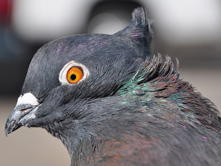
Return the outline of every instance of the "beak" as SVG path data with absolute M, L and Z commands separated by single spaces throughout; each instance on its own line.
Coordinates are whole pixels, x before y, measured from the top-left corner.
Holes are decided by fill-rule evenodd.
M 22 96 L 19 97 L 16 105 L 13 111 L 9 116 L 6 123 L 5 128 L 5 132 L 6 136 L 14 131 L 18 129 L 22 126 L 27 125 L 30 120 L 36 118 L 35 113 L 38 108 L 39 104 L 37 101 L 37 99 L 31 93 L 27 93 Z

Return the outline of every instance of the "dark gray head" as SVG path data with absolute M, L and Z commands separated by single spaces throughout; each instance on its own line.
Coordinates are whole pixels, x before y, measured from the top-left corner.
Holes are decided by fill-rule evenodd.
M 150 43 L 152 35 L 150 27 L 152 21 L 146 17 L 143 8 L 134 10 L 132 23 L 124 29 L 113 35 L 96 34 L 90 35 L 77 35 L 63 38 L 49 43 L 38 50 L 30 64 L 21 94 L 13 111 L 7 121 L 5 129 L 6 135 L 22 126 L 33 127 L 41 127 L 60 139 L 67 148 L 72 159 L 72 165 L 171 165 L 220 165 L 220 118 L 210 102 L 194 91 L 188 83 L 179 79 L 179 75 L 169 57 L 163 60 L 161 56 L 150 57 Z
M 76 35 L 56 40 L 45 45 L 37 51 L 29 67 L 27 74 L 21 93 L 14 110 L 7 120 L 5 131 L 7 135 L 22 126 L 50 128 L 56 130 L 57 124 L 69 118 L 71 120 L 77 120 L 85 116 L 80 110 L 87 106 L 90 101 L 109 96 L 113 96 L 120 87 L 135 74 L 141 64 L 146 58 L 150 57 L 150 44 L 152 33 L 150 28 L 151 20 L 147 18 L 143 9 L 138 7 L 133 13 L 133 18 L 131 24 L 124 29 L 113 35 L 98 34 L 86 35 Z

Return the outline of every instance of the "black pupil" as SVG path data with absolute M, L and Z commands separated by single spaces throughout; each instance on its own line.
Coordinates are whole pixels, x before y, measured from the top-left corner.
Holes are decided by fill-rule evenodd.
M 74 74 L 72 74 L 70 78 L 72 79 L 70 80 L 75 80 L 76 79 L 76 75 Z

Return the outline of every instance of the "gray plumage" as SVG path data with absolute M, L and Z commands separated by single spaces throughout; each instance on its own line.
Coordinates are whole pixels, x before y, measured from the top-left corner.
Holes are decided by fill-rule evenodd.
M 190 84 L 179 78 L 179 73 L 169 57 L 164 58 L 160 55 L 152 56 L 150 50 L 150 43 L 153 34 L 151 28 L 152 20 L 148 18 L 142 8 L 138 8 L 133 13 L 133 20 L 129 26 L 113 35 L 98 34 L 84 35 L 76 35 L 56 40 L 45 45 L 37 51 L 29 67 L 18 103 L 6 123 L 6 134 L 10 133 L 22 126 L 43 128 L 63 142 L 70 154 L 72 166 L 87 165 L 125 165 L 174 166 L 178 165 L 183 166 L 217 166 L 221 165 L 221 120 L 218 112 L 210 101 L 194 90 Z M 74 84 L 66 83 L 66 69 L 69 63 L 73 63 L 72 67 L 76 67 L 81 70 L 84 76 L 80 82 Z

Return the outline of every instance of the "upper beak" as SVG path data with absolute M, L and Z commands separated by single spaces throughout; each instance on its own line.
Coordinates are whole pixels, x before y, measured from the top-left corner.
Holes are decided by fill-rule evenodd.
M 26 104 L 24 105 L 19 105 L 15 107 L 13 111 L 9 116 L 6 123 L 5 128 L 5 132 L 6 136 L 12 132 L 16 130 L 22 126 L 23 126 L 27 123 L 30 118 L 34 116 L 34 114 L 30 114 L 34 109 L 35 111 L 36 106 L 28 105 L 30 104 Z
M 30 93 L 23 94 L 25 95 L 19 97 L 16 105 L 13 111 L 9 116 L 6 123 L 5 128 L 5 132 L 6 136 L 16 130 L 22 126 L 27 125 L 30 120 L 34 118 L 35 118 L 35 112 L 37 109 L 39 105 L 36 98 Z

